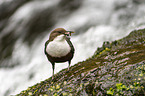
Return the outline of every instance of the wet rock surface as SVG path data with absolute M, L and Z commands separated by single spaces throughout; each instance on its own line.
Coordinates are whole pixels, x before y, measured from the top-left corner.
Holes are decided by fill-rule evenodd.
M 44 96 L 52 96 L 50 95 L 59 96 L 78 96 L 93 96 L 100 95 L 98 96 L 113 95 L 119 96 L 121 95 L 125 95 L 129 96 L 133 95 L 137 96 L 141 96 L 145 95 L 145 29 L 140 29 L 142 30 L 136 30 L 132 32 L 126 37 L 122 39 L 111 42 L 104 42 L 103 46 L 100 48 L 98 48 L 94 55 L 90 58 L 89 57 L 86 61 L 80 62 L 73 66 L 71 66 L 70 70 L 64 69 L 55 75 L 53 79 L 51 78 L 48 79 L 31 87 L 17 95 L 18 96 L 26 96 L 31 95 L 40 96 L 41 94 Z

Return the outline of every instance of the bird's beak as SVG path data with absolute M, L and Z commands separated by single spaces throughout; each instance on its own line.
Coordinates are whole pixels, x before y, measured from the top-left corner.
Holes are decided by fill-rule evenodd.
M 71 33 L 76 33 L 72 31 L 67 31 L 66 30 L 65 35 L 69 36 L 70 35 L 71 37 Z

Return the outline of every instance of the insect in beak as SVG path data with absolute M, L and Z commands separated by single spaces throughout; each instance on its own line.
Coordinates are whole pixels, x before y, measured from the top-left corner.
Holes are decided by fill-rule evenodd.
M 67 31 L 66 30 L 65 35 L 69 36 L 70 35 L 71 37 L 71 33 L 76 33 L 72 31 Z

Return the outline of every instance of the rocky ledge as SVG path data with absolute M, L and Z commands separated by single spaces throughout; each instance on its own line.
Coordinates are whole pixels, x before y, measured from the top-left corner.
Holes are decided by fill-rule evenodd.
M 16 95 L 19 96 L 32 96 L 30 95 L 39 96 L 89 96 L 93 96 L 100 95 L 98 96 L 112 95 L 121 96 L 125 95 L 130 96 L 145 96 L 145 29 L 139 29 L 141 30 L 136 30 L 132 32 L 126 37 L 122 38 L 122 39 L 111 42 L 104 42 L 103 46 L 102 47 L 97 49 L 97 50 L 92 57 L 87 59 L 86 61 L 80 62 L 71 67 L 69 73 L 66 68 L 60 71 L 60 72 L 55 75 L 53 79 L 51 78 L 45 80 L 23 91 L 19 94 Z

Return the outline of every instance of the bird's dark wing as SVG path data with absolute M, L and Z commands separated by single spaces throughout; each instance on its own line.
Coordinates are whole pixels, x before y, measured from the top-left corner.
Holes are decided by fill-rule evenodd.
M 49 40 L 48 39 L 45 43 L 44 53 L 47 55 L 46 49 L 48 44 L 49 44 Z
M 71 52 L 73 52 L 73 54 L 75 50 L 73 44 L 71 42 L 69 37 L 66 37 L 66 41 L 67 41 L 71 48 Z

